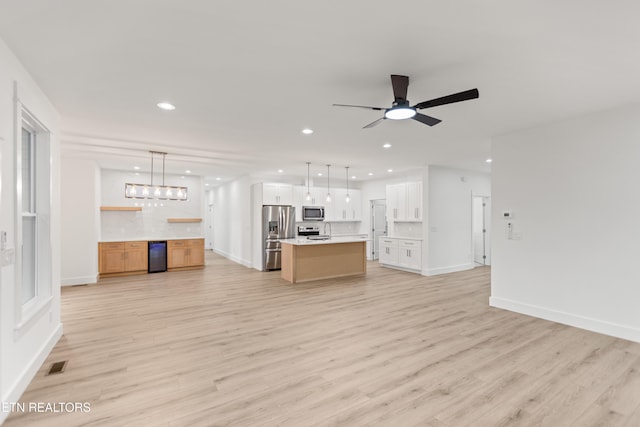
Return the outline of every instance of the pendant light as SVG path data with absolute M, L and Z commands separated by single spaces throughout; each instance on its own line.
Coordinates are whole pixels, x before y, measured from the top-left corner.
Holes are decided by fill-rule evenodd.
M 312 197 L 310 191 L 310 162 L 306 162 L 307 166 L 307 189 L 306 198 L 305 196 L 306 201 L 311 201 L 312 199 Z
M 184 201 L 188 199 L 188 192 L 187 187 L 173 186 L 165 186 L 165 172 L 166 152 L 162 152 L 150 151 L 151 155 L 151 173 L 150 184 L 143 184 L 125 183 L 125 198 L 150 199 L 177 200 Z M 159 154 L 163 156 L 162 165 L 162 185 L 158 185 L 154 186 L 153 182 L 154 176 L 154 154 Z M 153 191 L 153 195 L 151 195 L 151 191 Z
M 330 166 L 332 166 L 328 164 L 327 167 L 327 191 L 326 202 L 329 203 L 331 202 L 330 187 L 330 182 L 329 184 L 330 176 Z
M 346 171 L 346 195 L 345 199 L 346 203 L 349 203 L 350 201 L 349 188 L 349 183 L 348 185 L 349 179 L 349 166 L 345 167 Z

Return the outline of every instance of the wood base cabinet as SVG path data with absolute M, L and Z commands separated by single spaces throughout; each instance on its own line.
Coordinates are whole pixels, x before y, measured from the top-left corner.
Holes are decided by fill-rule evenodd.
M 117 242 L 99 243 L 99 269 L 100 277 L 135 274 L 143 274 L 147 272 L 148 268 L 148 245 L 146 241 L 129 241 L 127 242 Z
M 167 243 L 167 266 L 168 270 L 184 269 L 200 267 L 204 266 L 204 239 L 186 239 L 184 240 L 169 240 Z

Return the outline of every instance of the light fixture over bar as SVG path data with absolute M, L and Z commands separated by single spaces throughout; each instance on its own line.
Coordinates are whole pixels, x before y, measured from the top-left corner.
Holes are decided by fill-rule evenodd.
M 151 151 L 151 177 L 150 184 L 143 184 L 125 183 L 125 198 L 148 199 L 173 200 L 184 201 L 188 199 L 188 191 L 187 187 L 177 186 L 167 186 L 164 184 L 165 168 L 164 168 L 166 153 L 162 152 Z M 154 169 L 154 154 L 161 154 L 163 157 L 162 180 L 162 185 L 153 185 Z
M 165 186 L 157 185 L 153 186 L 148 184 L 141 184 L 125 183 L 125 195 L 127 198 L 146 199 L 173 200 L 177 200 L 184 201 L 188 199 L 188 191 L 187 187 L 171 186 Z

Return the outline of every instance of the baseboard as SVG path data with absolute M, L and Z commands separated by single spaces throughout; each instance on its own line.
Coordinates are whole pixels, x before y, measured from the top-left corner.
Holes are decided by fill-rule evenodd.
M 400 266 L 387 264 L 383 263 L 380 263 L 379 265 L 386 268 L 390 268 L 407 272 L 419 274 L 422 272 L 418 269 L 411 269 Z
M 60 322 L 57 327 L 52 333 L 36 355 L 32 359 L 19 378 L 15 383 L 2 398 L 2 402 L 19 402 L 22 395 L 39 370 L 54 347 L 63 334 L 63 326 Z M 0 411 L 0 424 L 2 424 L 6 418 L 11 413 Z
M 468 270 L 475 268 L 473 263 L 466 263 L 464 264 L 455 265 L 451 266 L 443 267 L 428 269 L 422 271 L 422 275 L 427 276 L 431 276 L 450 273 Z
M 640 343 L 640 330 L 628 326 L 586 317 L 574 314 L 551 309 L 502 298 L 491 296 L 489 302 L 490 306 L 515 312 L 571 326 L 586 330 Z
M 252 268 L 253 266 L 251 262 L 234 256 L 231 254 L 221 250 L 215 249 L 213 249 L 214 252 L 232 261 L 242 265 L 246 267 Z
M 61 279 L 61 286 L 72 286 L 86 284 L 94 284 L 98 282 L 99 273 L 94 274 L 96 275 L 83 276 L 64 278 Z

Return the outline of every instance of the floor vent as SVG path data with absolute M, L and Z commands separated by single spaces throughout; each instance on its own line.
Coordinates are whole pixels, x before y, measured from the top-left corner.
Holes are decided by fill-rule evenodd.
M 46 375 L 49 375 L 63 373 L 66 367 L 68 361 L 64 360 L 66 361 L 63 361 L 52 363 L 51 368 L 50 366 L 49 370 Z

